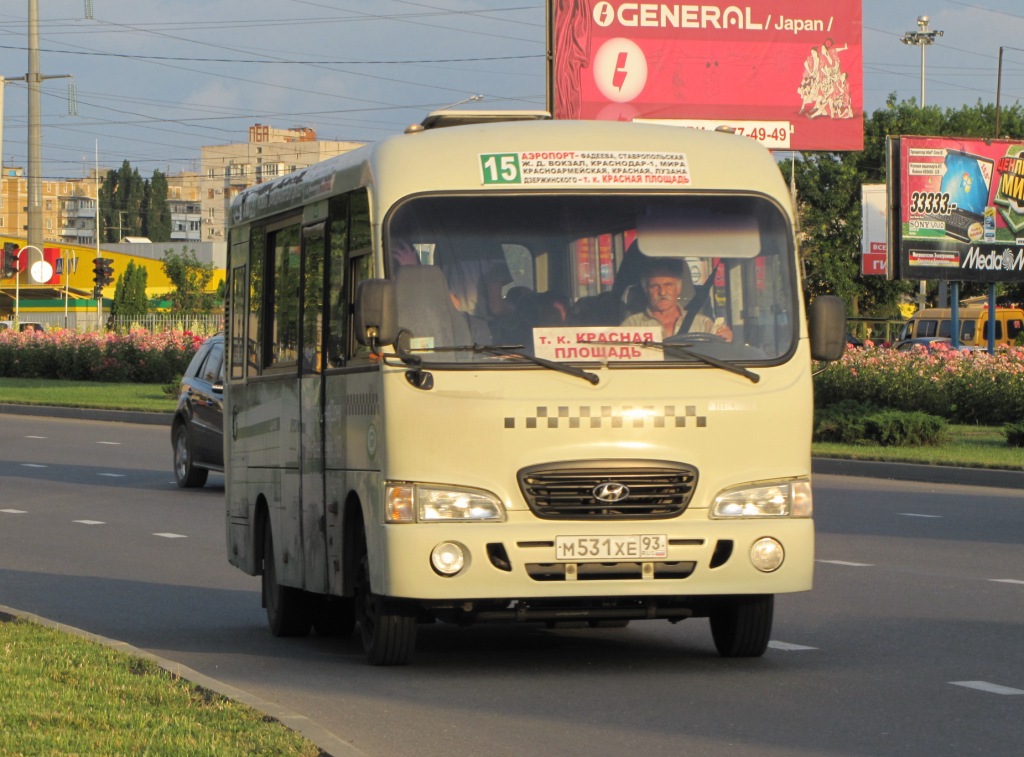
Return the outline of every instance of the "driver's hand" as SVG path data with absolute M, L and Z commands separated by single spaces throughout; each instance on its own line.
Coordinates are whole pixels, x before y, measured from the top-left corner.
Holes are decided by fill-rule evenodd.
M 733 339 L 733 333 L 730 327 L 724 324 L 722 324 L 715 329 L 714 334 L 727 342 L 731 342 Z

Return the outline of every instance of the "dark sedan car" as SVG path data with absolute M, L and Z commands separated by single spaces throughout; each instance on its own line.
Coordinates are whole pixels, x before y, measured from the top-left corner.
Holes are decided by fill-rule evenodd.
M 210 470 L 223 471 L 223 400 L 224 378 L 224 335 L 218 334 L 208 339 L 201 345 L 182 378 L 177 406 L 172 424 L 171 434 L 175 477 L 179 487 L 200 487 L 206 483 Z

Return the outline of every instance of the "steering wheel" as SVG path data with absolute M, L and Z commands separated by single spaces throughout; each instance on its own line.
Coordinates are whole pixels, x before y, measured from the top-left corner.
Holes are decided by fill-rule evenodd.
M 663 339 L 663 344 L 705 344 L 726 343 L 726 340 L 717 334 L 706 332 L 687 332 L 689 333 L 676 334 Z

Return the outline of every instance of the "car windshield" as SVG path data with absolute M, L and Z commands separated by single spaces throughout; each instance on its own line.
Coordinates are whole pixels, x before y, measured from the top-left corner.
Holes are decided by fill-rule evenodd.
M 396 208 L 387 219 L 385 239 L 389 277 L 394 278 L 404 353 L 424 362 L 515 362 L 516 354 L 558 362 L 639 363 L 650 364 L 677 361 L 701 362 L 701 355 L 748 364 L 778 360 L 795 348 L 797 301 L 790 229 L 778 207 L 762 197 L 670 195 L 479 195 L 411 198 Z

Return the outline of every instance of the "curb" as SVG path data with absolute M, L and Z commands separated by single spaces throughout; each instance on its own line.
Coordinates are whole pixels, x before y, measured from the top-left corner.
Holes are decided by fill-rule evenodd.
M 853 460 L 833 458 L 816 458 L 812 458 L 812 473 L 862 477 L 953 485 L 983 486 L 1014 489 L 1024 489 L 1024 471 L 959 467 L 904 463 Z
M 0 404 L 0 413 L 70 419 L 130 423 L 149 425 L 163 425 L 170 426 L 173 418 L 173 413 L 112 410 L 36 405 Z
M 150 660 L 172 675 L 245 705 L 275 719 L 291 730 L 298 733 L 322 750 L 321 757 L 368 757 L 365 753 L 355 747 L 350 743 L 312 722 L 306 717 L 280 707 L 178 663 L 137 648 L 126 643 L 101 636 L 29 613 L 0 605 L 0 622 L 19 618 L 75 636 L 139 658 Z

